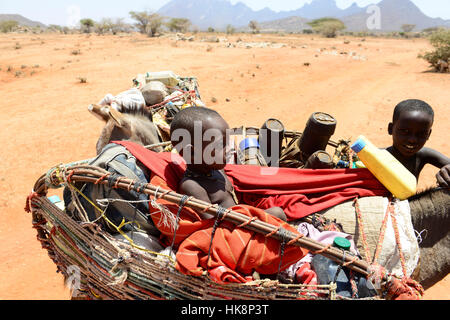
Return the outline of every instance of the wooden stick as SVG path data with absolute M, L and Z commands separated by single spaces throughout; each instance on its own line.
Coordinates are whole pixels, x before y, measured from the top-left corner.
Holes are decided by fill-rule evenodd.
M 324 250 L 320 254 L 338 263 L 343 264 L 348 263 L 347 267 L 366 276 L 369 275 L 368 269 L 370 265 L 365 261 L 348 254 L 344 254 L 342 250 L 332 247 L 327 248 L 327 246 L 310 238 L 304 237 L 296 240 L 293 244 L 307 249 L 313 252 Z M 264 235 L 272 234 L 271 236 L 279 240 L 288 242 L 297 238 L 298 234 L 285 230 L 283 235 L 279 232 L 275 232 L 277 227 L 259 220 L 252 221 L 250 217 L 235 211 L 227 210 L 227 214 L 225 215 L 224 219 L 238 225 L 246 223 L 246 228 Z M 85 165 L 72 167 L 65 170 L 64 174 L 70 177 L 71 181 L 78 182 L 95 183 L 108 184 L 107 176 L 105 178 L 105 170 L 92 166 Z M 183 196 L 173 191 L 165 190 L 151 184 L 147 184 L 142 192 L 148 195 L 157 197 L 178 204 L 181 200 Z M 186 202 L 185 206 L 189 207 L 195 210 L 208 212 L 216 217 L 218 214 L 217 207 L 211 207 L 211 204 L 197 199 L 193 199 Z M 123 189 L 128 189 L 130 185 L 135 187 L 135 182 L 130 179 L 124 178 L 117 183 L 117 186 Z M 57 176 L 55 170 L 52 174 L 52 181 L 59 181 Z M 103 177 L 105 179 L 99 180 Z

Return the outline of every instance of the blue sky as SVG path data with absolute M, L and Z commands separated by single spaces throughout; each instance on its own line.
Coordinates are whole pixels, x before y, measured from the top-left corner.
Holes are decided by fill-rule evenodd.
M 129 18 L 128 12 L 148 10 L 155 11 L 171 0 L 59 0 L 41 0 L 37 1 L 25 0 L 0 0 L 0 13 L 10 14 L 15 13 L 20 14 L 30 19 L 39 21 L 46 24 L 70 25 L 74 21 L 79 18 L 91 18 L 97 21 L 105 17 L 115 18 L 120 17 Z M 230 0 L 231 3 L 243 2 L 251 8 L 255 10 L 259 10 L 267 7 L 275 11 L 281 11 L 297 9 L 306 3 L 310 3 L 313 0 Z M 433 18 L 438 17 L 446 19 L 450 19 L 450 0 L 412 0 L 425 14 Z M 380 2 L 382 0 L 336 0 L 338 7 L 345 8 L 356 2 L 359 6 L 363 6 Z

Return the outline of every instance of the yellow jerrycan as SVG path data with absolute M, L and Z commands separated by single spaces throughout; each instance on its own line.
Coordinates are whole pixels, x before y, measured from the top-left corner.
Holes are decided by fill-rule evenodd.
M 361 135 L 351 147 L 354 152 L 356 152 L 359 158 L 370 172 L 397 198 L 401 200 L 404 200 L 416 194 L 417 181 L 414 175 L 390 153 L 386 150 L 379 149 L 374 145 L 365 137 Z

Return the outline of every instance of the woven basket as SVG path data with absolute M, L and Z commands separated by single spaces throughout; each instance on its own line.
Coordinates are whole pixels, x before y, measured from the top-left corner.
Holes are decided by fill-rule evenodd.
M 27 210 L 32 213 L 33 228 L 37 229 L 37 237 L 57 267 L 57 271 L 62 273 L 72 290 L 72 298 L 77 299 L 238 299 L 246 300 L 269 299 L 347 299 L 336 294 L 336 284 L 320 285 L 285 284 L 277 280 L 263 279 L 241 284 L 219 284 L 211 280 L 206 272 L 200 277 L 185 275 L 175 269 L 173 261 L 162 255 L 143 250 L 124 241 L 120 241 L 101 229 L 98 223 L 76 221 L 67 215 L 65 211 L 50 201 L 47 197 L 48 188 L 63 187 L 61 177 L 55 177 L 63 171 L 69 176 L 69 165 L 54 168 L 36 182 L 33 193 L 27 199 Z M 76 180 L 77 175 L 72 173 L 72 181 Z M 92 182 L 99 177 L 90 177 Z M 117 186 L 126 189 L 126 184 Z

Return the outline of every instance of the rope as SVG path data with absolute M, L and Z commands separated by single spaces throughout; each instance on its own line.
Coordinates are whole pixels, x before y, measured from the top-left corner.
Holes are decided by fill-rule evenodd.
M 385 233 L 386 229 L 387 223 L 390 213 L 391 202 L 389 200 L 388 206 L 385 213 L 380 231 L 379 237 L 376 248 L 374 257 L 372 263 L 377 263 L 378 259 L 384 240 Z
M 175 241 L 177 232 L 179 225 L 180 215 L 183 208 L 187 201 L 191 199 L 193 197 L 187 197 L 189 196 L 185 195 L 181 198 L 179 205 L 179 206 L 176 217 L 176 224 L 173 237 L 170 248 L 170 254 L 172 254 L 173 248 Z
M 359 205 L 358 198 L 354 198 L 354 204 L 358 222 L 360 232 L 362 240 L 363 246 L 365 252 L 366 260 L 369 264 L 372 259 L 368 244 L 366 235 L 364 229 L 364 225 L 362 219 L 362 214 Z
M 103 211 L 96 205 L 85 195 L 77 188 L 72 184 L 69 184 L 70 187 L 74 189 L 87 201 L 101 214 L 99 218 L 102 218 L 118 232 L 129 242 L 131 246 L 139 250 L 147 252 L 153 254 L 166 257 L 167 258 L 174 264 L 175 264 L 175 262 L 171 256 L 150 250 L 146 249 L 135 244 L 133 240 L 126 235 L 121 229 L 124 225 L 128 224 L 129 223 L 124 223 L 123 219 L 122 222 L 120 226 L 119 227 L 117 226 L 107 218 L 107 217 L 105 213 L 106 211 L 107 210 Z
M 279 274 L 281 270 L 283 258 L 284 256 L 286 244 L 288 239 L 288 234 L 287 236 L 288 231 L 284 228 L 279 227 L 278 230 L 279 228 L 278 232 L 281 239 L 280 244 L 280 259 L 277 272 L 277 277 L 279 280 Z
M 402 251 L 402 246 L 400 240 L 400 236 L 398 228 L 395 210 L 394 206 L 393 206 L 389 204 L 388 206 L 390 215 L 391 217 L 394 230 L 395 237 L 401 262 L 403 275 L 405 278 L 407 275 L 406 263 L 404 255 Z
M 242 223 L 247 221 L 253 228 L 253 224 L 258 224 L 254 227 L 260 232 L 266 234 L 272 234 L 280 229 L 274 226 L 266 226 L 258 221 L 249 221 L 250 217 L 244 220 L 240 215 L 243 215 L 230 210 L 231 220 L 235 219 Z M 100 171 L 100 173 L 93 171 L 95 168 L 84 166 L 81 171 L 86 171 L 87 173 L 82 173 L 76 172 L 73 178 L 77 181 L 86 181 L 93 182 L 103 175 L 105 175 L 105 171 Z M 159 187 L 155 187 L 149 184 L 145 192 L 152 198 L 150 192 L 155 194 L 155 198 L 164 197 L 165 193 L 170 199 L 168 200 L 178 204 L 182 196 L 167 190 L 162 190 L 159 193 Z M 355 263 L 355 270 L 364 274 L 367 275 L 366 269 L 367 267 L 366 263 L 360 260 Z M 198 210 L 202 210 L 207 206 L 206 202 L 204 205 L 200 200 L 195 203 L 189 203 L 189 206 L 199 207 Z M 321 253 L 329 250 L 331 246 L 324 246 L 320 245 L 321 250 L 317 250 L 316 253 Z M 297 242 L 302 241 L 303 245 L 303 239 L 296 234 L 292 236 L 289 232 L 289 239 L 296 238 Z M 308 242 L 304 243 L 307 247 L 319 245 L 311 241 L 311 243 Z M 120 182 L 123 189 L 124 185 L 128 184 L 129 180 Z M 210 209 L 217 215 L 217 209 Z M 329 252 L 333 256 L 337 255 L 337 253 Z M 107 184 L 107 181 L 102 181 L 101 184 Z M 86 174 L 89 176 L 78 176 L 81 174 Z M 317 248 L 310 249 L 312 253 Z M 175 214 L 171 213 L 174 219 L 175 221 Z M 353 268 L 353 264 L 348 267 Z M 215 222 L 219 223 L 220 219 Z M 280 238 L 278 234 L 276 238 Z M 237 226 L 237 221 L 234 221 Z
M 172 254 L 177 232 L 179 225 L 180 215 L 183 208 L 187 201 L 191 198 L 186 195 L 184 195 L 181 199 L 179 205 L 179 206 L 176 217 L 176 223 L 173 238 L 171 243 L 169 256 L 173 255 Z M 167 284 L 169 281 L 168 273 L 166 276 L 166 281 L 164 281 L 164 286 L 163 284 L 162 290 L 164 297 L 169 298 L 170 298 L 169 293 L 166 289 L 167 289 Z M 168 262 L 167 260 L 166 267 L 167 269 L 167 264 Z M 156 198 L 156 194 L 155 192 L 155 196 Z
M 214 237 L 217 229 L 225 214 L 227 210 L 226 208 L 219 206 L 218 207 L 217 212 L 217 216 L 214 223 L 211 235 L 211 237 L 208 251 L 208 255 L 206 264 L 206 268 L 208 271 L 210 262 L 211 250 L 212 246 Z
M 195 91 L 196 90 L 192 90 L 188 91 L 185 91 L 180 94 L 169 99 L 165 100 L 160 103 L 147 107 L 148 106 L 144 107 L 147 109 L 151 109 L 151 112 L 154 113 L 165 107 L 165 106 L 168 102 L 180 100 L 181 97 L 187 95 L 191 95 L 191 97 L 194 97 Z
M 320 254 L 326 251 L 333 246 L 331 245 L 333 244 L 329 244 L 323 247 L 323 248 L 316 251 L 312 252 L 315 256 L 315 254 Z
M 352 298 L 357 298 L 358 296 L 358 290 L 357 285 L 355 279 L 355 274 L 353 270 L 349 270 L 350 277 L 350 281 L 352 292 Z
M 241 224 L 236 227 L 241 228 L 242 228 L 248 225 L 252 222 L 258 220 L 258 218 L 256 217 L 252 217 L 252 218 Z M 275 231 L 277 231 L 276 229 Z

